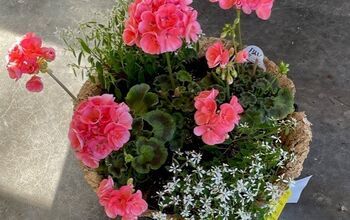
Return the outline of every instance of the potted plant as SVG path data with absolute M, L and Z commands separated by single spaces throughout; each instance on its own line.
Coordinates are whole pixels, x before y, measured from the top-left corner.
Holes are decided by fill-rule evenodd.
M 100 202 L 109 218 L 136 219 L 141 216 L 159 219 L 268 219 L 274 211 L 278 200 L 288 188 L 288 183 L 300 175 L 303 162 L 307 156 L 311 139 L 311 129 L 304 113 L 295 112 L 294 99 L 295 88 L 293 82 L 287 77 L 288 65 L 283 63 L 278 66 L 266 58 L 257 47 L 245 47 L 242 40 L 240 22 L 242 12 L 248 14 L 255 11 L 258 17 L 266 21 L 270 16 L 274 0 L 237 1 L 229 0 L 209 0 L 218 3 L 221 8 L 236 11 L 237 17 L 233 24 L 228 24 L 223 28 L 221 39 L 204 37 L 197 16 L 197 11 L 191 7 L 192 0 L 136 0 L 132 2 L 120 0 L 106 23 L 90 22 L 80 25 L 78 34 L 67 31 L 62 35 L 68 49 L 78 60 L 71 65 L 75 73 L 81 72 L 89 77 L 76 98 L 69 92 L 74 101 L 74 111 L 68 136 L 76 156 L 80 161 L 86 180 L 96 192 Z M 33 75 L 27 88 L 33 91 L 42 91 L 42 84 L 37 75 L 39 71 L 50 74 L 57 82 L 46 62 L 54 60 L 54 50 L 43 48 L 36 35 L 28 34 L 11 50 L 8 59 L 8 68 L 11 78 L 19 79 L 24 72 Z M 34 69 L 22 69 L 32 62 Z

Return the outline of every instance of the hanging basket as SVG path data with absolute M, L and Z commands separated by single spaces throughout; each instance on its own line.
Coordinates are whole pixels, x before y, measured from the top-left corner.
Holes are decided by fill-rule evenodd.
M 309 152 L 310 145 L 312 138 L 311 124 L 307 119 L 305 112 L 294 112 L 288 116 L 289 119 L 294 118 L 297 123 L 297 127 L 286 136 L 282 137 L 282 143 L 290 153 L 294 153 L 296 159 L 292 162 L 290 162 L 286 165 L 284 170 L 280 173 L 284 178 L 293 180 L 301 174 L 303 168 L 303 164 Z M 264 61 L 266 68 L 266 72 L 270 73 L 277 77 L 280 86 L 289 89 L 294 96 L 295 93 L 295 86 L 292 80 L 290 80 L 287 76 L 280 73 L 277 65 L 272 61 L 265 57 Z M 89 97 L 94 96 L 101 95 L 102 89 L 99 85 L 95 84 L 88 80 L 81 88 L 77 97 L 77 102 L 74 104 L 75 108 L 80 102 L 85 100 Z M 83 171 L 85 179 L 95 192 L 96 192 L 102 179 L 95 170 L 84 166 L 81 162 L 81 167 Z M 200 49 L 199 56 L 203 57 L 208 47 L 214 42 L 218 40 L 217 38 L 203 38 L 200 42 Z M 154 211 L 149 210 L 143 214 L 142 217 L 150 217 Z M 282 190 L 286 190 L 288 186 L 281 184 L 277 184 Z M 178 217 L 169 215 L 169 219 L 182 219 Z

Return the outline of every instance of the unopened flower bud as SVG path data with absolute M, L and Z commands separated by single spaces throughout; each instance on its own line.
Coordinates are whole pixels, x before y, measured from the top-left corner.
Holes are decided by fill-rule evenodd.
M 233 82 L 233 77 L 232 76 L 228 74 L 226 80 L 229 85 L 231 85 Z
M 226 79 L 226 75 L 223 71 L 221 74 L 221 79 L 224 80 Z
M 231 73 L 231 76 L 234 78 L 236 78 L 238 75 L 237 71 L 234 69 L 233 70 Z

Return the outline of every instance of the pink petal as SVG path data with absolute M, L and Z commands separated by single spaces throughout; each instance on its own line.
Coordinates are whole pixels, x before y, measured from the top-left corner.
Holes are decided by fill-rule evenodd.
M 43 84 L 40 77 L 36 76 L 33 76 L 28 82 L 27 80 L 26 86 L 27 90 L 31 92 L 41 92 L 43 89 Z

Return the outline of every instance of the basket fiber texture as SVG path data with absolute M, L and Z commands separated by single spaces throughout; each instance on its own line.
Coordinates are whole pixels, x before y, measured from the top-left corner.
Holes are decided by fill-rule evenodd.
M 290 118 L 294 118 L 297 122 L 297 126 L 293 131 L 289 132 L 288 136 L 282 137 L 282 141 L 284 145 L 290 152 L 295 152 L 296 160 L 288 163 L 282 173 L 286 179 L 296 179 L 301 173 L 303 168 L 303 164 L 308 155 L 312 138 L 311 123 L 307 119 L 305 112 L 295 112 L 288 116 Z M 281 87 L 288 88 L 294 95 L 296 91 L 294 83 L 285 75 L 280 74 L 278 66 L 272 61 L 265 57 L 264 61 L 267 71 L 268 72 L 276 76 Z M 85 100 L 89 97 L 94 96 L 101 95 L 102 89 L 99 85 L 95 84 L 88 80 L 81 88 L 77 97 L 77 102 L 73 104 L 75 108 L 80 102 Z M 96 192 L 98 188 L 99 184 L 102 180 L 101 176 L 99 176 L 95 170 L 87 167 L 80 163 L 85 178 L 87 182 L 92 188 Z M 212 43 L 218 40 L 217 38 L 205 38 L 200 41 L 200 48 L 199 57 L 204 56 L 207 49 Z M 149 210 L 143 214 L 142 217 L 150 217 L 154 211 Z M 169 219 L 182 219 L 178 217 L 169 215 Z M 279 186 L 283 188 L 287 188 L 284 184 Z

